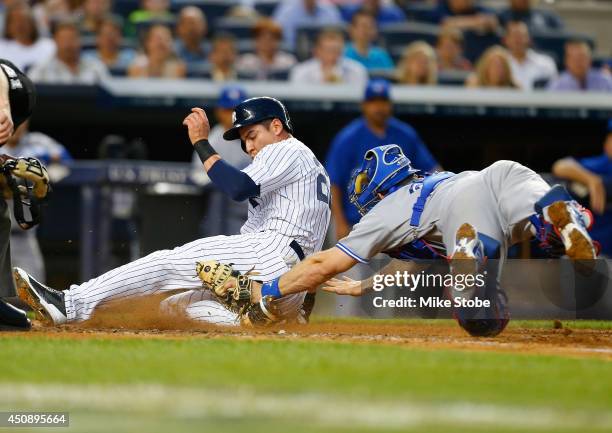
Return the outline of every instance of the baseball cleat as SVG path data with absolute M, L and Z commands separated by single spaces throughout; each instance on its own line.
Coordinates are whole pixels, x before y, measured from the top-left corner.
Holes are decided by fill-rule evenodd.
M 28 331 L 31 327 L 31 323 L 25 312 L 18 308 L 1 299 L 0 300 L 0 331 Z
M 457 231 L 456 236 L 456 244 L 450 259 L 450 265 L 453 274 L 474 274 L 478 272 L 482 258 L 482 244 L 478 238 L 477 232 L 473 226 L 467 223 L 463 223 Z
M 557 201 L 543 209 L 543 213 L 545 220 L 554 226 L 555 230 L 559 235 L 565 248 L 565 252 L 568 257 L 574 260 L 594 260 L 596 257 L 596 249 L 593 242 L 588 233 L 587 228 L 592 221 L 592 217 L 589 212 L 590 220 L 586 218 L 585 213 L 579 212 L 571 202 L 561 201 Z
M 37 319 L 47 325 L 59 325 L 67 322 L 67 316 L 65 308 L 64 295 L 62 292 L 50 288 L 39 282 L 22 269 L 14 267 L 14 277 L 18 296 L 34 310 Z

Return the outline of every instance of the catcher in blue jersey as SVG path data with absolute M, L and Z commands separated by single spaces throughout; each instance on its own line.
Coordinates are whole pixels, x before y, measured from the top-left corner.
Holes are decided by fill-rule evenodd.
M 234 281 L 226 282 L 223 290 L 250 290 L 252 302 L 259 303 L 301 291 L 315 291 L 318 286 L 327 282 L 325 290 L 339 294 L 362 295 L 365 285 L 356 282 L 331 279 L 359 262 L 366 263 L 379 252 L 401 260 L 430 259 L 448 259 L 451 273 L 476 273 L 482 270 L 488 259 L 499 259 L 497 269 L 490 271 L 484 289 L 451 288 L 452 296 L 471 297 L 479 296 L 491 301 L 489 307 L 478 311 L 456 308 L 454 314 L 460 325 L 473 336 L 494 336 L 504 329 L 509 319 L 504 291 L 499 287 L 499 272 L 509 246 L 528 238 L 536 237 L 542 246 L 553 255 L 565 255 L 574 260 L 594 260 L 598 253 L 587 231 L 593 220 L 590 212 L 580 207 L 561 185 L 550 187 L 540 176 L 528 168 L 512 161 L 499 161 L 481 171 L 426 173 L 413 168 L 397 145 L 385 145 L 366 151 L 361 169 L 354 174 L 350 187 L 351 201 L 363 216 L 349 234 L 330 249 L 312 255 L 281 277 L 263 284 L 252 282 L 246 288 Z

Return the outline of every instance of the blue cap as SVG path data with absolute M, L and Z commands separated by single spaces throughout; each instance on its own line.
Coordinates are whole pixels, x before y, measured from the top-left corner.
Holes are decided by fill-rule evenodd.
M 390 81 L 383 79 L 371 79 L 367 84 L 364 95 L 364 100 L 369 100 L 378 98 L 383 99 L 390 99 Z
M 233 109 L 242 102 L 247 99 L 247 95 L 245 90 L 239 86 L 225 86 L 221 91 L 217 104 L 218 108 Z

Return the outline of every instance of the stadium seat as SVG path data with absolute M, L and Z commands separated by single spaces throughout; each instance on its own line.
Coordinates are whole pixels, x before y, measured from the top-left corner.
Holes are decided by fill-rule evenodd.
M 281 0 L 256 0 L 254 7 L 256 11 L 260 14 L 264 16 L 272 16 L 276 8 L 281 2 Z
M 464 86 L 467 78 L 470 72 L 466 71 L 456 70 L 451 70 L 447 71 L 440 71 L 438 75 L 438 85 L 457 86 Z
M 387 48 L 390 52 L 397 52 L 397 48 L 403 49 L 407 45 L 415 41 L 421 40 L 433 45 L 436 43 L 440 28 L 435 25 L 413 22 L 404 22 L 406 23 L 391 24 L 381 29 L 380 33 L 384 40 Z
M 223 32 L 231 34 L 238 39 L 248 39 L 252 38 L 252 29 L 254 25 L 254 21 L 239 18 L 231 17 L 224 17 L 216 20 L 214 27 L 215 29 L 215 33 L 219 33 Z
M 436 5 L 430 4 L 412 3 L 410 4 L 406 4 L 403 9 L 407 16 L 408 20 L 424 23 L 436 24 L 436 20 L 434 16 L 434 12 L 437 8 Z
M 464 56 L 473 63 L 477 62 L 480 57 L 485 50 L 492 46 L 501 44 L 501 34 L 491 32 L 489 33 L 482 33 L 471 31 L 463 31 L 464 39 Z
M 130 14 L 132 12 L 140 8 L 140 0 L 114 0 L 112 9 L 114 14 L 118 15 L 126 19 Z

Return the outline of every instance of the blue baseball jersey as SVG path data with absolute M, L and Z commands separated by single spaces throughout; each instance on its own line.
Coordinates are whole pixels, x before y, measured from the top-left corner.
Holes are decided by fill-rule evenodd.
M 592 238 L 600 242 L 602 249 L 602 253 L 607 255 L 612 256 L 612 210 L 608 209 L 601 215 L 594 215 L 595 221 L 591 233 Z M 605 154 L 584 158 L 578 161 L 583 167 L 592 172 L 601 176 L 612 178 L 612 159 Z M 607 194 L 611 194 L 612 191 L 607 191 Z
M 428 172 L 435 168 L 438 164 L 416 132 L 410 125 L 395 118 L 390 119 L 384 136 L 378 136 L 369 129 L 364 118 L 360 117 L 352 122 L 340 131 L 334 139 L 332 143 L 326 159 L 326 167 L 331 183 L 339 187 L 343 193 L 342 201 L 345 215 L 349 223 L 353 225 L 357 223 L 361 217 L 355 207 L 350 203 L 347 190 L 352 172 L 361 165 L 365 152 L 377 146 L 389 144 L 396 144 L 400 146 L 403 152 L 411 161 L 414 167 Z

